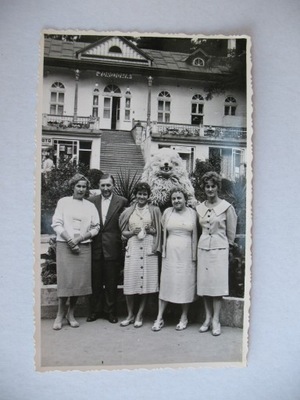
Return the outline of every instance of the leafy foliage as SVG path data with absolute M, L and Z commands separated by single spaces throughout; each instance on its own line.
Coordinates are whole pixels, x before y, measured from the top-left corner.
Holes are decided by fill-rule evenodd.
M 93 189 L 99 189 L 99 183 L 100 179 L 103 174 L 101 170 L 97 169 L 90 169 L 87 173 L 87 175 L 86 175 L 89 180 L 91 185 L 90 188 Z
M 42 222 L 41 231 L 43 233 L 53 233 L 50 226 L 52 216 L 54 213 L 58 200 L 63 197 L 72 195 L 73 193 L 68 183 L 72 176 L 79 172 L 88 178 L 91 183 L 91 189 L 98 188 L 99 179 L 102 173 L 99 169 L 89 169 L 86 165 L 81 163 L 77 165 L 69 162 L 60 162 L 59 166 L 41 176 L 41 218 Z M 89 197 L 89 192 L 87 190 L 86 197 Z
M 41 265 L 42 270 L 41 271 L 41 276 L 42 282 L 44 285 L 55 284 L 57 283 L 56 264 L 56 238 L 51 237 L 49 241 L 49 246 L 48 251 L 46 254 L 42 254 L 41 257 L 44 261 Z
M 210 171 L 214 171 L 218 173 L 220 173 L 221 167 L 221 157 L 216 155 L 214 155 L 209 159 L 205 161 L 202 161 L 198 159 L 196 159 L 195 168 L 191 175 L 191 181 L 193 185 L 195 191 L 195 195 L 196 199 L 202 202 L 206 199 L 206 197 L 204 191 L 200 188 L 201 180 L 202 176 L 206 173 Z
M 72 163 L 66 162 L 68 163 L 60 163 L 60 165 L 49 172 L 45 174 L 42 174 L 41 197 L 41 205 L 42 211 L 54 211 L 55 208 L 59 199 L 63 197 L 72 195 L 72 189 L 70 188 L 68 183 L 72 176 L 74 176 L 77 172 L 81 173 L 86 176 L 88 176 L 88 172 L 89 170 L 87 166 L 83 164 L 75 165 Z
M 118 195 L 122 196 L 126 198 L 130 204 L 134 199 L 133 191 L 135 186 L 140 180 L 141 178 L 137 171 L 133 173 L 129 170 L 119 170 L 121 171 L 117 173 L 116 181 L 115 190 L 114 192 Z
M 243 176 L 235 181 L 231 181 L 227 179 L 222 179 L 222 185 L 221 190 L 219 194 L 220 198 L 222 198 L 226 200 L 233 205 L 236 211 L 238 218 L 237 233 L 245 234 L 246 216 L 246 178 Z M 195 196 L 199 201 L 203 202 L 206 198 L 205 192 L 200 186 L 202 177 L 206 172 L 213 171 L 220 173 L 221 165 L 221 158 L 218 156 L 214 156 L 209 159 L 205 161 L 196 160 L 196 164 L 195 169 L 191 175 L 191 180 L 195 190 Z

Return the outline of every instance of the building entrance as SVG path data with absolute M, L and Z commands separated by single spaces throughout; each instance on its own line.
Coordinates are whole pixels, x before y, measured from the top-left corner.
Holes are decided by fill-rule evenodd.
M 111 125 L 111 129 L 114 130 L 117 128 L 117 122 L 119 121 L 120 117 L 120 97 L 112 97 L 112 106 Z

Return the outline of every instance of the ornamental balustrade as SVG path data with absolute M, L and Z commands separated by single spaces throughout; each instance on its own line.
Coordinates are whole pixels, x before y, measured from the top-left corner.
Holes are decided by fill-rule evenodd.
M 75 119 L 74 116 L 68 115 L 63 115 L 43 114 L 43 126 L 47 126 L 52 127 L 63 129 L 99 129 L 99 117 L 95 117 L 89 116 L 90 117 L 81 116 L 77 116 Z
M 205 125 L 197 126 L 188 124 L 160 123 L 153 122 L 150 127 L 149 131 L 152 137 L 157 138 L 161 137 L 172 138 L 198 138 L 196 137 L 212 140 L 227 140 L 246 141 L 247 135 L 246 127 L 231 127 L 219 126 Z M 132 131 L 133 135 L 141 136 L 143 142 L 147 137 L 147 121 L 140 121 L 133 120 L 133 126 Z
M 152 136 L 162 136 L 195 137 L 204 137 L 212 139 L 224 140 L 228 139 L 241 140 L 246 140 L 246 128 L 235 127 L 213 126 L 204 125 L 200 126 L 185 124 L 159 123 L 156 123 L 152 128 Z

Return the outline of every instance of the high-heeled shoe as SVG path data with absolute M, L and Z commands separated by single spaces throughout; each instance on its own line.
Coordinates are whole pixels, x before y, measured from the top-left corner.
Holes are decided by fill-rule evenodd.
M 209 323 L 206 322 L 205 321 L 199 329 L 199 332 L 202 333 L 207 332 L 211 327 L 211 321 L 207 322 Z
M 162 329 L 164 325 L 164 321 L 162 319 L 160 320 L 156 320 L 154 323 L 154 324 L 151 329 L 152 329 L 152 331 L 156 332 L 161 330 Z
M 178 331 L 181 331 L 187 328 L 188 320 L 182 321 L 181 319 L 178 324 L 177 324 L 175 329 Z
M 69 318 L 71 317 L 68 315 L 67 314 L 66 319 L 69 325 L 73 328 L 77 328 L 81 325 L 77 322 L 79 321 L 76 321 L 74 317 Z
M 219 336 L 221 333 L 221 327 L 220 323 L 216 324 L 213 324 L 212 329 L 212 335 L 215 336 Z
M 122 327 L 125 327 L 129 325 L 134 323 L 134 317 L 130 318 L 127 318 L 120 323 L 121 328 Z
M 61 330 L 62 328 L 62 324 L 63 318 L 59 317 L 56 317 L 56 318 L 53 325 L 53 330 Z
M 135 320 L 134 325 L 135 328 L 139 328 L 143 326 L 143 319 L 142 318 L 139 320 Z

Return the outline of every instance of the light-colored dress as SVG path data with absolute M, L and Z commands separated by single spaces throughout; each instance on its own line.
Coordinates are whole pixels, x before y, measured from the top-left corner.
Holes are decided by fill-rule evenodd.
M 198 244 L 197 289 L 198 296 L 211 296 L 215 297 L 229 295 L 229 244 L 233 244 L 235 238 L 237 219 L 235 211 L 232 205 L 223 199 L 217 206 L 208 208 L 205 201 L 196 207 L 202 231 Z
M 80 200 L 69 197 L 65 197 L 59 200 L 53 218 L 52 227 L 57 235 L 57 249 L 56 253 L 57 275 L 57 297 L 64 297 L 88 295 L 92 293 L 91 280 L 91 239 L 87 239 L 79 244 L 80 250 L 80 254 L 74 254 L 71 250 L 66 242 L 61 236 L 62 232 L 66 231 L 71 238 L 81 235 L 84 236 L 87 232 L 91 233 L 92 237 L 98 233 L 100 228 L 98 211 L 92 203 L 84 199 Z
M 153 251 L 154 241 L 154 236 L 150 234 L 145 234 L 145 237 L 140 239 L 136 235 L 131 237 L 128 241 L 126 249 L 124 271 L 124 288 L 123 290 L 125 295 L 142 294 L 146 294 L 158 292 L 159 288 L 158 275 L 158 255 L 157 251 Z M 153 219 L 151 215 L 149 207 L 153 207 L 148 205 L 141 211 L 136 205 L 133 211 L 129 217 L 127 229 L 132 231 L 137 228 L 144 229 L 146 225 L 153 226 L 156 230 L 160 230 L 160 226 L 156 227 Z
M 161 279 L 160 286 L 159 298 L 169 302 L 181 304 L 190 303 L 195 300 L 196 290 L 196 248 L 195 243 L 197 243 L 197 221 L 196 212 L 188 207 L 183 213 L 178 213 L 172 208 L 167 208 L 163 215 L 162 221 L 164 232 L 164 239 L 162 265 Z

